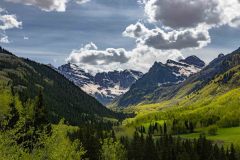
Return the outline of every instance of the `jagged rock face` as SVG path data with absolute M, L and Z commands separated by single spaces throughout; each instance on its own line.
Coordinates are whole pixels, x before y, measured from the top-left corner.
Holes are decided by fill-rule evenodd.
M 196 56 L 190 56 L 185 59 L 178 61 L 169 60 L 164 64 L 160 62 L 155 62 L 154 65 L 150 68 L 149 72 L 144 75 L 140 72 L 131 70 L 117 71 L 98 73 L 94 76 L 80 68 L 74 64 L 66 64 L 58 68 L 59 72 L 63 74 L 67 78 L 72 81 L 82 89 L 89 94 L 93 96 L 105 105 L 111 102 L 118 97 L 122 95 L 128 93 L 132 95 L 141 93 L 145 94 L 151 92 L 158 87 L 165 86 L 174 85 L 178 84 L 182 82 L 190 76 L 200 71 L 206 64 Z M 130 87 L 131 87 L 130 92 L 128 92 Z
M 101 73 L 97 73 L 95 77 L 95 82 L 99 84 L 99 85 L 107 88 L 108 87 L 114 87 L 117 83 L 120 87 L 121 88 L 129 88 L 133 83 L 134 82 L 142 76 L 142 73 L 140 72 L 135 71 L 131 70 L 125 70 L 120 72 L 118 71 L 114 71 L 106 73 L 106 72 Z
M 121 107 L 125 107 L 130 105 L 134 105 L 146 100 L 146 99 L 151 101 L 153 99 L 149 99 L 149 95 L 153 94 L 156 89 L 159 88 L 173 86 L 181 83 L 187 79 L 187 78 L 196 73 L 200 71 L 205 65 L 205 63 L 201 60 L 195 56 L 190 56 L 185 59 L 178 61 L 169 60 L 164 64 L 160 62 L 155 62 L 154 64 L 146 74 L 145 74 L 138 80 L 132 86 L 129 91 L 124 94 L 121 98 L 116 101 L 116 104 Z M 157 95 L 154 97 L 158 97 Z
M 182 61 L 176 62 L 177 61 L 168 60 L 166 64 L 167 66 L 171 68 L 171 69 L 175 75 L 183 78 L 184 79 L 190 76 L 191 75 L 196 73 L 200 71 L 202 67 L 206 66 L 204 65 L 201 67 L 199 67 L 195 65 L 194 65 L 191 63 L 186 63 L 187 61 L 186 62 Z
M 66 78 L 75 83 L 76 85 L 81 87 L 87 84 L 93 83 L 94 81 L 94 76 L 93 76 L 90 74 L 86 72 L 77 66 L 78 65 L 68 63 L 68 64 L 63 65 L 58 68 L 58 71 L 63 74 Z
M 225 56 L 223 53 L 220 53 L 218 56 L 218 58 L 221 58 Z
M 103 104 L 105 105 L 111 102 L 112 100 L 128 91 L 128 90 L 133 83 L 143 75 L 141 72 L 131 70 L 117 71 L 98 73 L 94 76 L 91 74 L 86 72 L 74 64 L 66 64 L 64 65 L 63 65 L 58 68 L 59 72 L 63 74 L 68 79 L 73 82 L 87 93 L 93 96 Z
M 205 62 L 200 59 L 196 56 L 190 56 L 185 59 L 180 60 L 180 62 L 186 63 L 190 65 L 194 65 L 195 67 L 202 68 L 206 65 Z
M 160 63 L 162 62 L 155 62 L 153 66 L 150 68 L 149 72 L 144 75 L 139 81 L 143 81 L 142 82 L 141 86 L 146 86 L 143 84 L 149 84 L 152 86 L 161 85 L 165 85 L 176 84 L 180 83 L 185 80 L 189 76 L 198 72 L 202 69 L 201 68 L 194 66 L 194 65 L 182 62 L 172 61 L 174 60 L 169 60 L 165 63 L 167 64 Z
M 160 62 L 155 62 L 153 66 L 150 68 L 149 72 L 144 75 L 136 84 L 139 88 L 143 87 L 150 88 L 157 86 L 173 84 L 174 83 L 178 83 L 184 80 L 182 76 L 178 76 L 178 73 L 174 71 L 178 70 L 174 67 L 176 66 L 169 66 Z M 170 62 L 169 65 L 171 65 Z

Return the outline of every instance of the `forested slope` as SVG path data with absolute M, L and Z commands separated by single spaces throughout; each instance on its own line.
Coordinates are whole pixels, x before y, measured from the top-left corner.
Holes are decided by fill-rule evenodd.
M 66 79 L 66 78 L 50 67 L 42 64 L 37 63 L 28 59 L 20 58 L 16 56 L 5 50 L 1 49 L 0 58 L 0 87 L 1 91 L 0 95 L 0 99 L 6 99 L 6 101 L 10 101 L 13 96 L 18 95 L 22 103 L 26 103 L 29 99 L 33 99 L 40 94 L 38 92 L 42 92 L 43 96 L 44 104 L 47 108 L 49 120 L 54 123 L 59 121 L 62 117 L 71 124 L 75 125 L 89 120 L 92 121 L 97 121 L 97 117 L 107 117 L 116 118 L 120 115 L 109 110 L 102 105 L 96 100 L 92 97 L 83 92 L 80 88 L 76 86 L 71 82 Z M 1 102 L 2 107 L 7 106 L 7 102 Z

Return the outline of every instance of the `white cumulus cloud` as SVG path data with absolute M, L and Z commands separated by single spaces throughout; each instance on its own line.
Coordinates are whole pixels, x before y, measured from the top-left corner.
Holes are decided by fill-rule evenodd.
M 127 27 L 123 33 L 123 36 L 133 38 L 138 38 L 142 37 L 146 34 L 149 33 L 149 29 L 144 26 L 145 25 L 139 22 L 135 23 L 137 24 L 132 24 Z
M 85 3 L 90 2 L 90 0 L 76 0 L 76 3 L 80 4 L 84 4 Z
M 84 46 L 84 47 L 79 50 L 73 50 L 68 59 L 69 62 L 78 63 L 83 63 L 93 65 L 108 65 L 112 63 L 117 63 L 122 64 L 128 62 L 129 58 L 127 56 L 127 52 L 125 49 L 121 48 L 117 49 L 111 48 L 109 48 L 105 50 L 98 50 L 97 46 L 93 43 L 91 43 Z
M 166 50 L 177 49 L 179 50 L 187 48 L 200 48 L 206 46 L 209 42 L 210 44 L 210 37 L 207 29 L 200 27 L 193 29 L 178 30 L 168 31 L 167 32 L 160 28 L 151 29 L 147 29 L 144 25 L 138 22 L 134 26 L 133 24 L 126 28 L 127 29 L 123 32 L 123 36 L 132 37 L 130 38 L 135 38 L 137 43 L 140 44 L 155 48 L 155 49 Z
M 5 31 L 11 29 L 17 28 L 21 28 L 22 26 L 22 22 L 17 20 L 17 19 L 16 15 L 11 14 L 7 14 L 9 13 L 4 9 L 0 8 L 0 43 L 10 43 L 9 38 L 8 40 L 8 36 L 7 36 Z
M 143 0 L 143 4 L 145 4 L 145 12 L 150 22 L 160 22 L 162 25 L 177 29 L 182 28 L 191 28 L 196 27 L 203 24 L 207 25 L 211 27 L 221 25 L 227 24 L 231 25 L 233 23 L 233 20 L 240 17 L 240 4 L 239 0 Z
M 9 15 L 5 14 L 7 15 L 0 15 L 0 20 L 1 24 L 0 26 L 0 30 L 4 30 L 16 28 L 20 28 L 22 26 L 22 22 L 18 21 L 16 17 L 16 15 Z
M 53 11 L 64 12 L 66 9 L 66 5 L 68 1 L 69 0 L 7 0 L 5 1 L 16 3 L 23 3 L 21 4 L 36 6 L 40 8 L 45 11 Z
M 66 60 L 71 63 L 77 64 L 81 67 L 92 73 L 95 73 L 103 71 L 120 70 L 129 69 L 129 68 L 142 71 L 146 73 L 153 63 L 153 61 L 159 61 L 164 62 L 168 59 L 176 60 L 183 57 L 181 53 L 177 50 L 165 51 L 158 50 L 153 48 L 151 48 L 145 45 L 137 45 L 137 47 L 132 50 L 127 51 L 122 48 L 117 49 L 111 48 L 104 50 L 99 50 L 94 43 L 90 43 L 78 50 L 73 50 L 72 52 Z
M 147 21 L 138 22 L 135 24 L 130 24 L 121 35 L 136 39 L 136 47 L 128 51 L 121 49 L 122 54 L 119 53 L 119 49 L 111 49 L 118 54 L 109 53 L 108 49 L 99 51 L 95 44 L 90 44 L 77 51 L 73 51 L 70 55 L 68 59 L 75 63 L 81 63 L 82 66 L 96 72 L 96 70 L 105 70 L 103 71 L 118 69 L 127 69 L 129 68 L 139 70 L 145 72 L 151 67 L 154 61 L 160 61 L 164 63 L 168 59 L 177 60 L 183 58 L 182 51 L 188 48 L 195 49 L 199 49 L 206 46 L 211 43 L 210 30 L 225 25 L 232 27 L 240 27 L 240 0 L 137 0 L 144 8 Z M 119 57 L 115 55 L 122 55 L 123 59 Z
M 8 37 L 9 36 L 2 34 L 4 35 L 0 35 L 0 43 L 10 43 Z
M 123 68 L 127 69 L 129 68 L 137 70 L 144 72 L 144 73 L 148 71 L 155 61 L 165 63 L 168 59 L 177 60 L 182 59 L 183 57 L 182 53 L 178 50 L 161 50 L 150 47 L 146 45 L 137 44 L 136 48 L 132 49 L 134 50 L 129 51 L 130 53 L 130 59 L 128 63 L 123 66 Z
M 67 3 L 71 1 L 72 0 L 4 0 L 8 2 L 19 3 L 26 5 L 39 7 L 41 10 L 46 11 L 50 11 L 65 12 L 67 7 Z M 89 2 L 91 0 L 76 0 L 76 3 L 81 4 Z
M 25 36 L 22 38 L 25 40 L 29 40 L 29 37 Z
M 240 4 L 239 0 L 171 0 L 142 0 L 140 5 L 144 5 L 145 12 L 147 16 L 149 23 L 153 23 L 156 27 L 153 29 L 148 28 L 143 24 L 139 22 L 129 25 L 123 33 L 123 35 L 128 37 L 135 38 L 138 44 L 146 45 L 153 48 L 163 50 L 170 50 L 175 49 L 180 50 L 188 48 L 193 48 L 198 49 L 207 46 L 211 42 L 211 38 L 209 32 L 212 28 L 219 27 L 223 25 L 228 25 L 232 27 L 240 27 Z

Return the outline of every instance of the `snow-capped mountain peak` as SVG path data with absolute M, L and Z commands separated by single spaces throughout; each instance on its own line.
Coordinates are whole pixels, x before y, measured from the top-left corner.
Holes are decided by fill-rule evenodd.
M 166 85 L 177 84 L 182 82 L 188 77 L 200 71 L 206 64 L 196 56 L 191 56 L 179 61 L 168 60 L 165 64 L 156 61 L 147 74 L 143 75 L 143 73 L 136 71 L 132 70 L 114 71 L 97 73 L 96 75 L 92 75 L 92 74 L 85 71 L 80 67 L 78 65 L 69 63 L 61 66 L 58 69 L 58 71 L 71 81 L 75 83 L 78 86 L 84 91 L 89 94 L 93 96 L 103 104 L 105 105 L 109 103 L 114 99 L 124 94 L 129 90 L 133 83 L 134 83 L 139 79 L 145 83 L 141 83 L 141 85 L 161 86 Z M 141 80 L 142 75 L 144 80 Z M 148 81 L 144 81 L 145 78 Z
M 172 60 L 168 60 L 166 64 L 168 66 L 171 68 L 172 68 L 173 71 L 176 75 L 185 77 L 189 77 L 189 76 L 198 72 L 202 69 L 198 67 L 197 67 L 194 65 L 188 64 L 180 61 L 178 62 Z
M 190 56 L 186 58 L 179 61 L 180 62 L 186 63 L 187 64 L 192 65 L 198 68 L 202 68 L 206 65 L 204 61 L 201 60 L 201 59 L 194 55 L 193 55 L 191 56 Z
M 95 75 L 88 73 L 78 66 L 79 65 L 69 63 L 64 65 L 63 65 L 58 68 L 58 71 L 71 81 L 73 82 L 82 89 L 82 90 L 98 99 L 102 104 L 106 104 L 112 101 L 112 100 L 128 91 L 128 90 L 133 83 L 143 75 L 141 72 L 135 71 L 133 70 L 115 71 L 98 73 Z

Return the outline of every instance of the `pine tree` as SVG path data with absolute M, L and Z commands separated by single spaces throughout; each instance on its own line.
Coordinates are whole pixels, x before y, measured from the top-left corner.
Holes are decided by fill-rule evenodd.
M 189 125 L 189 129 L 190 133 L 193 133 L 194 131 L 194 126 L 192 122 L 190 120 Z
M 9 114 L 7 119 L 8 119 L 7 129 L 12 129 L 15 125 L 19 119 L 19 114 L 18 110 L 17 110 L 14 102 L 12 102 L 9 106 Z
M 167 125 L 164 121 L 164 130 L 163 128 L 164 132 L 163 130 L 164 135 L 167 135 Z
M 163 135 L 163 130 L 161 125 L 159 126 L 160 134 L 161 135 Z
M 140 136 L 136 130 L 135 132 L 132 140 L 129 144 L 128 147 L 124 146 L 127 148 L 128 148 L 128 159 L 135 160 L 144 160 L 145 148 L 145 139 L 143 134 L 142 132 Z
M 236 156 L 236 152 L 234 147 L 233 144 L 231 144 L 229 156 L 229 160 L 237 160 Z
M 220 160 L 221 156 L 219 148 L 217 145 L 218 144 L 215 144 L 213 150 L 214 154 L 213 152 L 214 157 L 216 160 Z
M 144 157 L 145 160 L 157 160 L 157 154 L 155 144 L 151 134 L 148 134 L 146 138 L 145 146 Z
M 220 155 L 219 160 L 226 160 L 226 156 L 225 151 L 222 145 L 220 152 Z
M 116 136 L 114 130 L 112 130 L 111 133 L 111 137 L 115 142 L 116 140 Z
M 40 140 L 42 136 L 47 135 L 51 133 L 51 125 L 48 123 L 47 118 L 47 114 L 45 108 L 43 104 L 43 97 L 42 92 L 39 92 L 39 95 L 33 100 L 28 100 L 24 105 L 24 109 L 21 115 L 20 121 L 17 126 L 16 131 L 15 138 L 17 142 L 17 143 L 30 152 L 32 152 L 32 151 L 36 145 L 41 146 L 44 144 L 41 144 Z
M 33 122 L 35 127 L 39 127 L 40 126 L 48 123 L 47 118 L 47 112 L 43 102 L 43 96 L 42 91 L 40 91 L 38 96 L 36 97 L 34 109 L 34 117 Z

